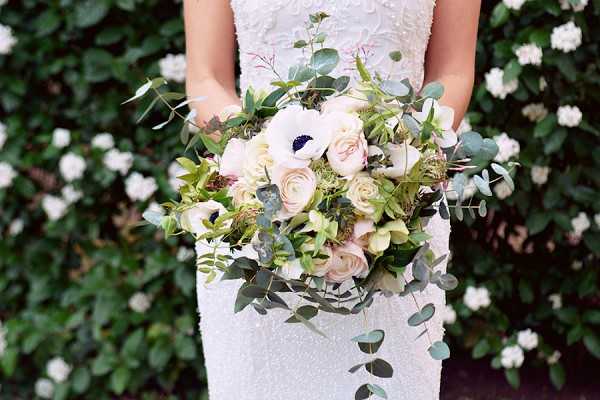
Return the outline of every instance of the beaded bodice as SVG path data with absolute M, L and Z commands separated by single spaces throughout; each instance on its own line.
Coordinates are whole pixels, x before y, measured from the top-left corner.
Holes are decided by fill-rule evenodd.
M 354 57 L 357 53 L 364 59 L 369 70 L 397 79 L 408 78 L 417 89 L 421 87 L 424 71 L 424 59 L 430 35 L 435 0 L 298 0 L 294 1 L 276 0 L 231 0 L 234 15 L 240 54 L 241 76 L 239 81 L 243 91 L 251 84 L 254 88 L 268 88 L 270 82 L 275 80 L 273 72 L 261 67 L 259 57 L 271 58 L 278 72 L 286 78 L 289 67 L 307 57 L 306 52 L 292 47 L 294 42 L 306 38 L 306 23 L 310 14 L 322 11 L 332 16 L 324 22 L 321 30 L 328 35 L 326 46 L 335 48 L 340 52 L 341 62 L 333 75 L 338 76 L 343 74 L 354 75 Z M 399 63 L 393 63 L 388 56 L 389 52 L 400 50 L 403 57 Z

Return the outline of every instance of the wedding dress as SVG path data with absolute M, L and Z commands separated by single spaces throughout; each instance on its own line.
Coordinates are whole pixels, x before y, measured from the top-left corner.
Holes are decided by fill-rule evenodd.
M 386 390 L 390 399 L 430 400 L 439 398 L 441 362 L 433 360 L 427 352 L 430 342 L 426 334 L 416 339 L 422 329 L 407 326 L 407 318 L 417 310 L 411 296 L 386 298 L 378 295 L 367 313 L 368 321 L 361 315 L 351 317 L 320 313 L 313 321 L 327 335 L 327 339 L 313 333 L 300 324 L 285 324 L 288 314 L 281 310 L 273 310 L 265 316 L 258 315 L 250 306 L 234 316 L 234 302 L 240 282 L 216 280 L 205 285 L 205 275 L 199 272 L 197 289 L 201 331 L 211 400 L 350 400 L 359 386 L 367 382 L 379 384 Z M 332 16 L 323 22 L 322 31 L 328 34 L 326 45 L 340 50 L 341 63 L 332 75 L 355 75 L 353 55 L 359 53 L 370 70 L 390 75 L 395 79 L 408 78 L 417 89 L 423 84 L 424 58 L 429 39 L 435 0 L 231 0 L 239 46 L 241 70 L 240 85 L 243 91 L 248 87 L 269 89 L 269 83 L 274 80 L 271 71 L 258 67 L 257 56 L 272 58 L 277 71 L 286 77 L 288 68 L 304 57 L 301 50 L 292 48 L 293 41 L 305 38 L 305 25 L 309 15 L 322 10 Z M 351 338 L 372 329 L 383 329 L 387 336 L 377 356 L 388 361 L 394 368 L 394 377 L 387 379 L 375 378 L 362 369 L 352 375 L 347 369 L 371 358 L 360 352 Z M 446 297 L 442 291 L 430 286 L 426 291 L 415 296 L 419 305 L 434 303 L 438 311 L 428 325 L 432 341 L 439 340 L 443 337 L 442 317 Z M 426 230 L 433 236 L 432 247 L 437 256 L 448 254 L 449 223 L 436 215 L 427 224 Z M 399 49 L 403 57 L 400 63 L 392 63 L 387 54 Z

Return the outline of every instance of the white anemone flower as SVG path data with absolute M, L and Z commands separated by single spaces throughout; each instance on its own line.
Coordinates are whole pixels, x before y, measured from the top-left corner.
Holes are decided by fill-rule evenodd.
M 194 206 L 182 212 L 180 220 L 182 228 L 187 231 L 197 235 L 201 235 L 209 231 L 204 224 L 203 221 L 207 220 L 213 223 L 221 215 L 227 212 L 227 211 L 223 205 L 213 200 L 208 200 L 210 201 L 198 203 Z
M 413 117 L 418 121 L 422 123 L 427 120 L 432 110 L 433 110 L 433 115 L 431 123 L 435 128 L 437 132 L 435 140 L 440 147 L 445 148 L 454 146 L 457 142 L 457 136 L 452 128 L 454 120 L 454 111 L 451 107 L 443 106 L 437 101 L 429 97 L 425 102 L 420 112 L 417 111 L 413 113 Z
M 420 154 L 419 150 L 412 146 L 405 143 L 401 144 L 396 144 L 388 143 L 386 147 L 386 152 L 393 165 L 390 167 L 381 168 L 375 171 L 391 178 L 398 178 L 406 175 L 410 173 L 412 169 L 420 159 L 421 154 Z
M 300 168 L 307 167 L 311 161 L 321 158 L 331 142 L 332 131 L 328 122 L 328 118 L 321 115 L 316 110 L 304 110 L 301 106 L 292 105 L 279 112 L 268 125 L 265 133 L 269 148 L 269 153 L 276 164 L 282 164 L 292 168 Z

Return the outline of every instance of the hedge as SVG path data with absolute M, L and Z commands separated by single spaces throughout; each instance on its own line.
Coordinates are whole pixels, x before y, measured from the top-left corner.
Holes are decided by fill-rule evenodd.
M 159 133 L 149 129 L 166 118 L 160 110 L 149 114 L 141 125 L 136 124 L 146 105 L 120 105 L 147 76 L 167 75 L 174 91 L 183 90 L 180 80 L 182 57 L 184 41 L 180 4 L 155 0 L 10 0 L 0 7 L 0 249 L 0 394 L 9 398 L 33 398 L 35 393 L 59 399 L 86 398 L 194 399 L 207 397 L 196 310 L 192 244 L 172 239 L 165 242 L 153 228 L 140 224 L 142 211 L 174 195 L 171 161 L 183 151 L 175 124 Z M 525 353 L 525 363 L 549 369 L 550 380 L 559 388 L 565 383 L 565 365 L 600 358 L 598 256 L 600 252 L 599 143 L 600 116 L 595 112 L 600 100 L 599 23 L 600 1 L 594 0 L 581 11 L 584 0 L 508 0 L 483 4 L 477 59 L 477 82 L 467 122 L 488 138 L 504 133 L 509 156 L 523 164 L 515 178 L 516 190 L 502 203 L 490 201 L 488 218 L 478 221 L 466 215 L 466 226 L 457 223 L 453 236 L 452 272 L 462 278 L 462 285 L 448 296 L 457 318 L 447 309 L 447 330 L 456 348 L 461 347 L 496 368 L 504 368 L 510 383 L 518 384 L 519 350 L 538 344 Z M 568 53 L 552 46 L 552 29 L 571 21 L 582 30 L 582 44 Z M 517 50 L 521 44 L 535 43 L 543 52 L 541 65 L 521 65 L 518 59 L 536 62 L 536 50 Z M 577 106 L 582 115 L 581 123 L 575 110 L 558 108 L 566 105 Z M 576 34 L 563 39 L 563 46 L 577 40 Z

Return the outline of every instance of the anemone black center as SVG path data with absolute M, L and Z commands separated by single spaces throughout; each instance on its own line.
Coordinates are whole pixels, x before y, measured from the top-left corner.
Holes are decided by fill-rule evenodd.
M 295 153 L 296 152 L 302 149 L 308 141 L 312 140 L 314 139 L 310 136 L 305 134 L 302 134 L 294 139 L 292 146 L 292 147 Z
M 219 212 L 217 211 L 213 212 L 209 217 L 209 221 L 214 224 L 215 220 L 219 217 Z

